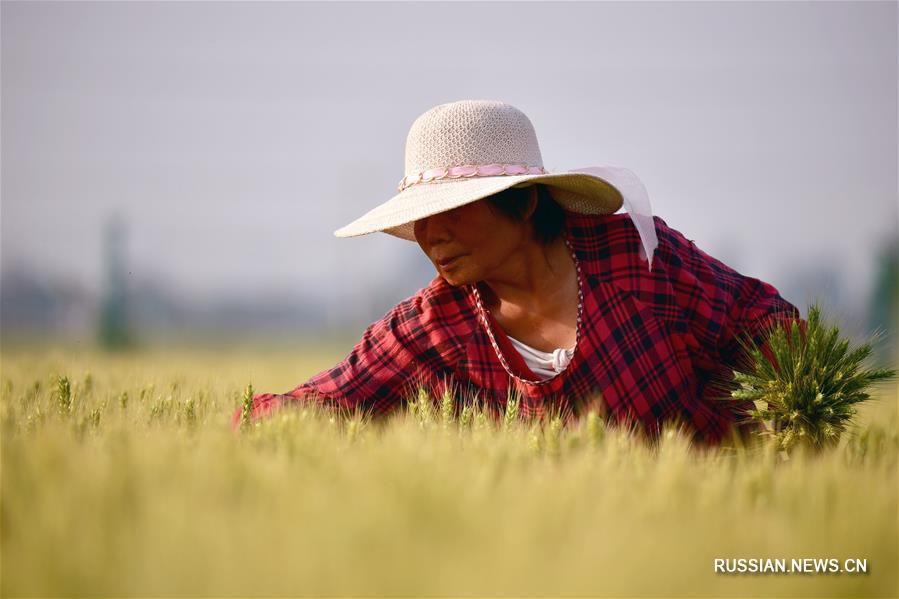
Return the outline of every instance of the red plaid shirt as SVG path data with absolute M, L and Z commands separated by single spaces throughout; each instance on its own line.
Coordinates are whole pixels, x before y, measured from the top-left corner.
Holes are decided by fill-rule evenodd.
M 453 287 L 439 276 L 367 328 L 360 341 L 343 361 L 283 394 L 266 393 L 254 396 L 251 418 L 255 419 L 286 403 L 311 400 L 350 409 L 363 408 L 378 417 L 402 405 L 421 383 L 438 398 L 449 385 L 458 400 L 473 391 L 498 413 L 505 406 L 509 392 L 520 392 L 522 416 L 540 416 L 551 404 L 577 415 L 590 401 L 598 399 L 608 418 L 637 423 L 653 437 L 662 421 L 677 417 L 689 424 L 698 442 L 719 443 L 753 403 L 720 402 L 712 397 L 727 397 L 734 386 L 731 366 L 746 359 L 736 337 L 749 332 L 758 345 L 763 341 L 761 327 L 773 318 L 796 319 L 805 328 L 798 309 L 782 298 L 772 285 L 741 274 L 707 254 L 656 215 L 654 219 L 659 243 L 654 255 L 652 272 L 638 255 L 642 240 L 628 214 L 590 215 L 566 212 L 565 238 L 578 264 L 581 300 L 576 349 L 567 369 L 547 380 L 538 381 L 492 316 L 479 305 L 473 285 Z M 231 423 L 238 428 L 241 412 L 238 408 Z

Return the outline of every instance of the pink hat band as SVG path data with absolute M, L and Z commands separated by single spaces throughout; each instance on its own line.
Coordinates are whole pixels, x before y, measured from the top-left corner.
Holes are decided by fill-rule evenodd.
M 400 191 L 417 184 L 430 182 L 441 179 L 452 179 L 488 176 L 515 175 L 546 174 L 545 168 L 541 167 L 513 164 L 490 164 L 486 165 L 467 165 L 429 169 L 419 173 L 415 176 L 404 176 L 397 188 Z

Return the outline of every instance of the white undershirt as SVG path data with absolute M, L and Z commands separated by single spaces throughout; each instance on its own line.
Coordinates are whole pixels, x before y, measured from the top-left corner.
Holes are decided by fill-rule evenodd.
M 551 352 L 546 352 L 533 348 L 510 336 L 508 336 L 512 344 L 519 352 L 530 369 L 532 371 L 543 379 L 549 378 L 564 370 L 571 360 L 574 351 L 574 347 L 567 349 L 558 348 Z

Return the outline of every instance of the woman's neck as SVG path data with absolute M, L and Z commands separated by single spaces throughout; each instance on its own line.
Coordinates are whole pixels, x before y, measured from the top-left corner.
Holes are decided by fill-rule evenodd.
M 486 304 L 495 308 L 503 305 L 515 307 L 526 312 L 548 312 L 556 308 L 560 297 L 567 297 L 567 283 L 576 273 L 574 262 L 563 237 L 559 237 L 548 245 L 542 245 L 533 240 L 524 245 L 507 260 L 502 269 L 483 281 L 479 287 L 484 293 Z

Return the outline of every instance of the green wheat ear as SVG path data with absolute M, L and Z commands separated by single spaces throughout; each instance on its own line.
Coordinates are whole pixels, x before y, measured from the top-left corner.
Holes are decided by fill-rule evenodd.
M 184 414 L 187 425 L 193 427 L 196 423 L 196 408 L 194 400 L 192 397 L 188 397 L 184 403 Z
M 249 427 L 251 423 L 251 416 L 253 405 L 253 400 L 254 392 L 252 384 L 250 382 L 245 389 L 243 396 L 241 420 L 241 428 L 245 429 Z
M 55 383 L 55 396 L 57 401 L 57 405 L 60 415 L 67 415 L 71 412 L 73 405 L 73 400 L 71 386 L 70 382 L 67 376 L 57 376 Z
M 471 402 L 465 404 L 460 415 L 460 428 L 467 428 L 471 425 L 473 408 Z
M 549 455 L 554 456 L 559 456 L 561 448 L 560 445 L 561 431 L 563 427 L 563 421 L 561 417 L 557 415 L 552 417 L 545 431 L 546 450 Z
M 605 435 L 605 427 L 603 421 L 595 410 L 590 410 L 587 416 L 585 425 L 587 438 L 592 447 L 596 447 L 600 445 Z
M 838 327 L 822 324 L 820 307 L 816 303 L 809 307 L 805 338 L 803 339 L 797 323 L 792 320 L 788 327 L 778 322 L 766 328 L 764 336 L 775 359 L 772 363 L 748 338 L 739 340 L 750 359 L 746 371 L 734 370 L 734 380 L 741 386 L 730 394 L 734 399 L 759 401 L 765 406 L 750 413 L 751 418 L 762 422 L 766 429 L 759 434 L 773 436 L 783 450 L 788 451 L 799 445 L 816 450 L 835 446 L 856 412 L 855 404 L 868 400 L 870 396 L 865 390 L 875 382 L 889 380 L 896 376 L 896 370 L 886 368 L 862 369 L 863 361 L 872 353 L 871 343 L 865 343 L 850 351 L 848 339 L 841 339 Z
M 413 420 L 418 420 L 418 405 L 417 401 L 413 398 L 409 398 L 406 405 L 409 414 Z
M 508 431 L 518 418 L 519 407 L 520 399 L 519 395 L 510 389 L 507 399 L 506 407 L 503 424 L 503 430 Z
M 448 388 L 444 390 L 441 403 L 441 419 L 444 428 L 448 428 L 454 419 L 454 399 L 449 389 Z
M 417 410 L 419 418 L 419 423 L 422 428 L 430 426 L 434 420 L 434 407 L 428 391 L 425 387 L 419 387 L 417 401 Z
M 474 429 L 478 431 L 485 431 L 489 429 L 490 425 L 487 414 L 482 409 L 478 409 L 474 416 Z

